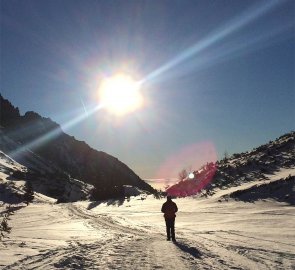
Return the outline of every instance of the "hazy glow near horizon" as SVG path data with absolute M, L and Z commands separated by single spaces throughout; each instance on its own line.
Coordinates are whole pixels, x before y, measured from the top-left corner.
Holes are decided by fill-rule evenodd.
M 101 84 L 99 90 L 99 99 L 102 106 L 106 108 L 109 112 L 118 116 L 122 116 L 142 107 L 143 103 L 143 95 L 139 92 L 141 84 L 135 81 L 130 75 L 122 74 L 118 74 L 104 79 Z

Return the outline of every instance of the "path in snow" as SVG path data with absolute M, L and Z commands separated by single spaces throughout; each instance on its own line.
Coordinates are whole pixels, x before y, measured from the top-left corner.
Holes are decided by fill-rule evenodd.
M 176 200 L 182 210 L 177 217 L 177 243 L 166 241 L 164 223 L 158 209 L 162 202 L 151 198 L 143 202 L 125 202 L 121 207 L 100 205 L 91 210 L 86 210 L 90 203 L 61 204 L 57 205 L 49 204 L 32 204 L 16 212 L 9 222 L 13 229 L 10 238 L 6 238 L 0 248 L 0 267 L 5 270 L 10 269 L 209 269 L 283 269 L 295 270 L 295 257 L 294 230 L 292 226 L 295 217 L 294 208 L 280 204 L 260 204 L 228 203 L 216 204 L 212 202 L 198 202 L 197 208 L 193 209 L 196 203 L 193 199 Z M 272 226 L 277 231 L 284 221 L 285 229 L 274 234 L 263 232 Z
M 61 269 L 118 269 L 118 267 L 125 269 L 162 269 L 167 268 L 172 269 L 179 266 L 179 269 L 189 269 L 186 259 L 176 254 L 179 252 L 172 242 L 165 241 L 162 235 L 154 235 L 143 230 L 125 227 L 113 221 L 113 219 L 106 215 L 94 215 L 89 211 L 84 211 L 71 204 L 66 204 L 62 205 L 32 205 L 19 211 L 22 220 L 12 221 L 11 223 L 14 228 L 11 238 L 5 240 L 6 248 L 1 249 L 8 255 L 10 251 L 11 262 L 15 256 L 24 257 L 6 266 L 2 269 L 50 269 L 54 268 Z M 21 254 L 22 251 L 34 254 L 26 256 Z M 21 230 L 26 236 L 21 237 Z M 9 250 L 9 246 L 12 246 L 12 250 Z M 31 250 L 37 250 L 36 254 Z M 82 235 L 79 230 L 83 231 Z

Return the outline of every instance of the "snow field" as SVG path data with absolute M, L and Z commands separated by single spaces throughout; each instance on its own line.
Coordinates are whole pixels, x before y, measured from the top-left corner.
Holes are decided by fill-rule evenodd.
M 63 204 L 35 203 L 23 208 L 12 215 L 9 224 L 13 228 L 9 238 L 5 238 L 0 248 L 1 252 L 0 265 L 3 269 L 209 269 L 287 269 L 294 270 L 295 262 L 295 207 L 272 201 L 261 201 L 254 203 L 247 203 L 232 201 L 219 203 L 216 199 L 197 199 L 192 198 L 176 199 L 179 210 L 176 221 L 176 229 L 177 243 L 166 241 L 164 221 L 160 209 L 164 199 L 158 200 L 149 195 L 144 201 L 132 196 L 130 201 L 125 201 L 118 206 L 115 202 L 104 202 L 100 203 L 82 202 Z

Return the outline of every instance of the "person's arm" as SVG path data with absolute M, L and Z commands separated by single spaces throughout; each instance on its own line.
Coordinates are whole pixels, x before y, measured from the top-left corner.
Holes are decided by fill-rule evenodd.
M 161 213 L 162 211 L 164 214 L 165 210 L 165 204 L 163 204 L 161 209 Z
M 175 212 L 178 212 L 178 208 L 175 202 Z

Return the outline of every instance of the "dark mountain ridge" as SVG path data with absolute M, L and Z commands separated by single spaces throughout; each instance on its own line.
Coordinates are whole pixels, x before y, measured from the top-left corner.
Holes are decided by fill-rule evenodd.
M 105 199 L 114 197 L 121 192 L 123 185 L 131 185 L 152 193 L 156 191 L 150 185 L 145 182 L 138 176 L 126 165 L 114 157 L 104 152 L 93 149 L 83 141 L 79 141 L 63 132 L 60 126 L 49 118 L 45 118 L 34 112 L 26 112 L 22 117 L 19 112 L 19 109 L 14 107 L 11 103 L 0 95 L 0 124 L 2 127 L 2 133 L 7 137 L 18 143 L 18 148 L 29 146 L 33 152 L 60 170 L 60 171 L 84 182 L 94 185 L 95 189 L 93 196 L 96 199 Z M 12 156 L 15 160 L 29 168 L 36 170 L 36 166 L 33 168 L 32 164 L 19 153 Z M 7 154 L 14 153 L 18 149 L 12 149 L 2 142 L 0 144 L 1 150 Z

